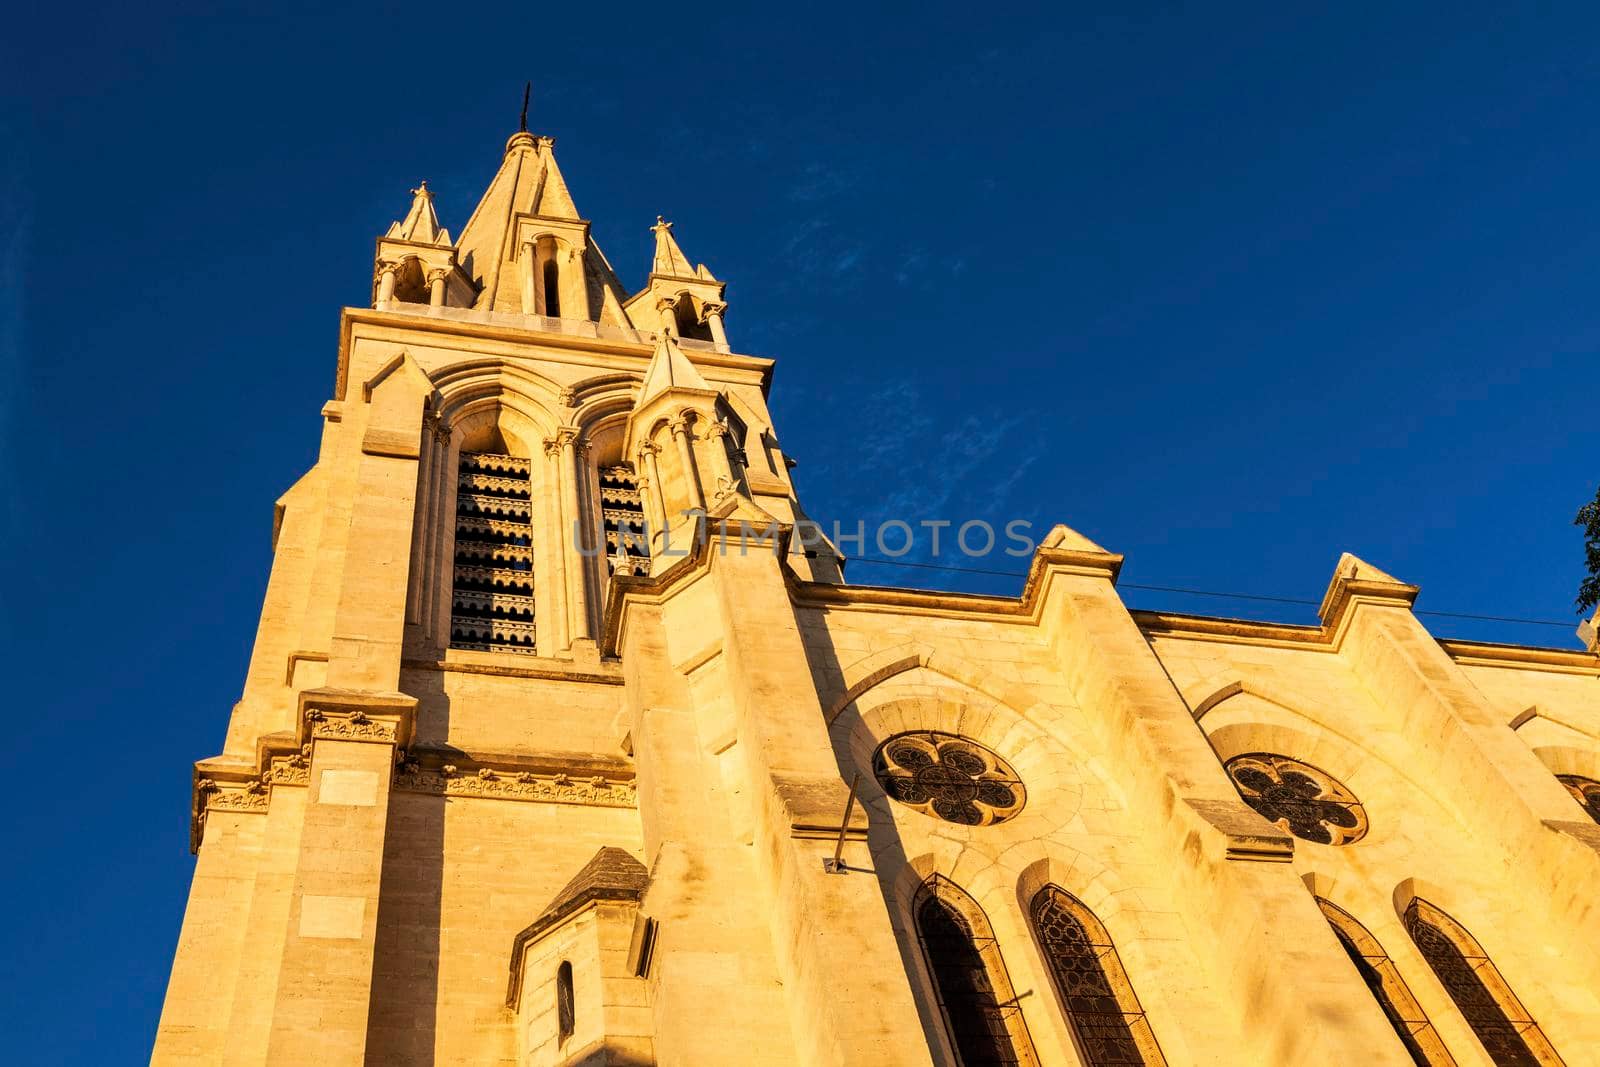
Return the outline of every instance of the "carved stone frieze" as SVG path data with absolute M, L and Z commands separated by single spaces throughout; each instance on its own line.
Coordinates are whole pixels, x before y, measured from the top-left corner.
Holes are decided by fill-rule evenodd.
M 434 767 L 424 767 L 418 761 L 408 759 L 399 764 L 394 779 L 394 788 L 401 791 L 448 796 L 614 807 L 634 807 L 635 787 L 632 781 L 609 778 L 602 775 L 574 778 L 562 773 L 541 774 L 530 771 L 486 766 L 465 770 L 449 763 Z
M 348 711 L 331 711 L 313 707 L 305 712 L 309 735 L 313 739 L 366 741 L 384 743 L 394 743 L 397 739 L 396 722 L 385 718 L 372 718 L 360 710 Z

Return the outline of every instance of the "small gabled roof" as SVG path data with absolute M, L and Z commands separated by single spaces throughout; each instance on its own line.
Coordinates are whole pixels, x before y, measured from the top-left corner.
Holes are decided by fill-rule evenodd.
M 507 996 L 507 1006 L 514 1006 L 520 985 L 522 958 L 528 945 L 591 902 L 604 900 L 640 902 L 649 884 L 649 871 L 632 855 L 621 848 L 606 846 L 600 848 L 587 864 L 571 879 L 537 918 L 514 938 L 510 964 L 511 976 Z
M 645 375 L 639 398 L 635 406 L 637 411 L 663 393 L 676 388 L 683 388 L 707 391 L 711 388 L 671 335 L 663 334 L 658 341 Z
M 519 948 L 560 922 L 589 902 L 597 900 L 640 900 L 649 884 L 649 872 L 637 859 L 621 848 L 606 846 L 599 849 L 594 856 L 555 897 L 538 918 L 516 937 Z

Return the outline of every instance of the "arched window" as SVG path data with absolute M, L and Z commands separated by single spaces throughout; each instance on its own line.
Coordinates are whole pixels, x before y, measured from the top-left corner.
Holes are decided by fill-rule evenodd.
M 1105 928 L 1081 901 L 1054 885 L 1047 885 L 1034 896 L 1030 909 L 1035 932 L 1085 1063 L 1092 1067 L 1134 1065 L 1153 1067 L 1166 1063 Z
M 1415 1063 L 1421 1067 L 1453 1067 L 1454 1061 L 1392 962 L 1375 938 L 1354 917 L 1320 896 L 1316 901 L 1337 937 Z
M 918 936 L 952 1045 L 962 1067 L 994 1067 L 998 1065 L 1038 1064 L 995 941 L 981 910 L 964 892 L 944 878 L 936 876 L 921 887 L 913 907 Z
M 573 1035 L 575 1028 L 575 1004 L 573 982 L 573 969 L 570 961 L 563 961 L 558 968 L 556 986 L 556 1000 L 558 1023 L 558 1043 L 563 1042 Z
M 1408 932 L 1497 1067 L 1559 1067 L 1563 1063 L 1538 1026 L 1523 1007 L 1481 947 L 1466 929 L 1433 904 L 1419 898 L 1414 899 L 1404 915 Z
M 544 299 L 544 316 L 551 318 L 561 318 L 558 264 L 553 251 L 548 253 L 543 265 L 542 276 Z
M 531 532 L 531 461 L 498 452 L 460 452 L 456 497 L 455 548 L 450 645 L 457 648 L 533 653 L 535 646 L 533 550 Z
M 1558 774 L 1557 778 L 1584 809 L 1591 819 L 1600 824 L 1600 781 L 1584 776 L 1573 774 Z

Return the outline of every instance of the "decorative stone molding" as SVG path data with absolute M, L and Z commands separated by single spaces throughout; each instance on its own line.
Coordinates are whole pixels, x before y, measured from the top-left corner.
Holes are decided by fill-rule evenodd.
M 391 720 L 372 718 L 360 710 L 347 712 L 329 711 L 314 707 L 307 710 L 304 716 L 311 739 L 349 740 L 394 743 L 397 739 L 397 724 Z
M 404 746 L 410 743 L 417 699 L 404 693 L 355 690 L 323 687 L 300 693 L 300 719 L 297 743 L 302 746 L 318 740 L 366 742 Z
M 541 773 L 509 766 L 482 765 L 466 769 L 452 762 L 427 767 L 418 759 L 404 758 L 396 771 L 393 785 L 399 791 L 443 796 L 630 808 L 635 806 L 636 790 L 633 780 L 601 774 L 574 777 L 561 772 Z

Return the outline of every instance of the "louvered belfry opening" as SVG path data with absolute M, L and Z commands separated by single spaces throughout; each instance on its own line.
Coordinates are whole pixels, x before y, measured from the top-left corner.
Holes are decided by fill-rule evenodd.
M 461 452 L 458 472 L 451 644 L 454 648 L 535 653 L 534 589 L 530 460 L 489 452 Z
M 645 515 L 636 473 L 629 464 L 601 467 L 598 471 L 608 574 L 642 575 L 648 573 L 649 563 L 648 535 Z

